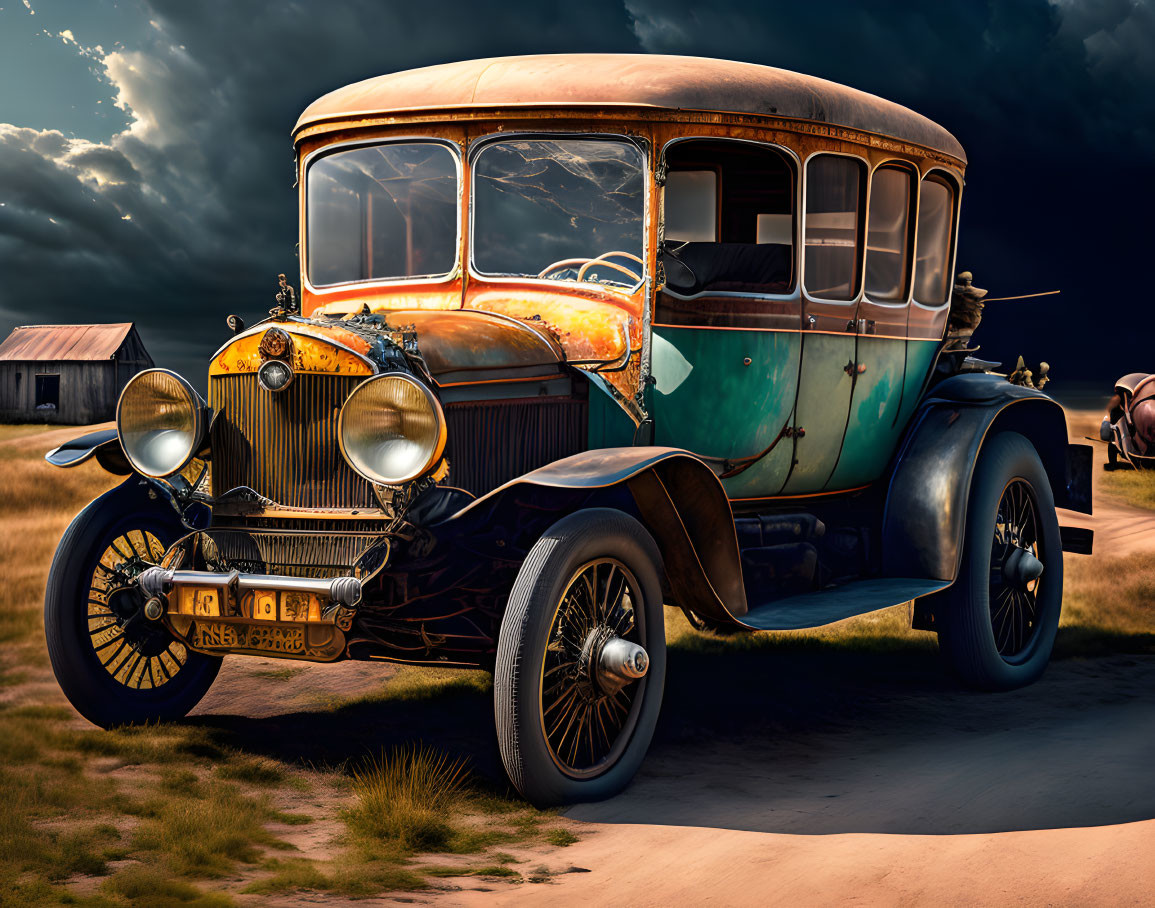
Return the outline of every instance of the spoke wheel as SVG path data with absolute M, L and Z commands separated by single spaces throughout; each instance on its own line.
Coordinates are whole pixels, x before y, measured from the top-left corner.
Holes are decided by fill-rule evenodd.
M 171 508 L 163 501 L 148 495 L 149 487 L 133 477 L 88 505 L 73 521 L 62 538 L 52 562 L 45 593 L 44 627 L 49 656 L 59 686 L 77 711 L 94 724 L 103 727 L 176 720 L 185 715 L 200 701 L 219 671 L 221 659 L 186 649 L 161 621 L 149 621 L 143 614 L 144 597 L 134 581 L 148 566 L 158 563 L 166 548 L 187 531 Z
M 646 682 L 645 677 L 619 687 L 606 687 L 600 679 L 598 669 L 602 647 L 615 636 L 645 646 L 645 618 L 633 605 L 640 600 L 638 582 L 625 565 L 612 558 L 594 560 L 580 567 L 567 584 L 556 611 L 542 665 L 541 698 L 542 729 L 555 764 L 563 772 L 575 778 L 586 778 L 611 765 L 624 747 L 637 720 L 638 709 Z
M 1034 682 L 1046 668 L 1058 629 L 1063 588 L 1063 562 L 1060 532 L 1048 475 L 1034 446 L 1021 434 L 1003 431 L 987 439 L 980 452 L 971 485 L 962 542 L 962 556 L 957 580 L 935 605 L 941 651 L 955 674 L 967 685 L 988 690 L 1008 690 Z
M 650 533 L 634 518 L 614 509 L 590 508 L 566 516 L 545 531 L 527 554 L 512 588 L 498 637 L 494 681 L 495 723 L 502 760 L 512 783 L 525 798 L 540 806 L 599 800 L 615 795 L 627 785 L 642 764 L 660 712 L 665 673 L 665 648 L 660 554 Z
M 130 530 L 112 540 L 96 564 L 89 585 L 87 600 L 87 633 L 95 654 L 106 672 L 125 687 L 138 690 L 156 688 L 171 681 L 184 667 L 188 659 L 187 649 L 162 626 L 146 620 L 141 612 L 142 598 L 133 583 L 146 567 L 158 564 L 166 548 L 154 534 L 144 530 Z
M 1027 553 L 1045 569 L 1043 562 L 1039 559 L 1037 506 L 1031 486 L 1021 479 L 1014 479 L 1005 487 L 998 506 L 991 555 L 989 606 L 992 630 L 998 652 L 1005 660 L 1014 661 L 1028 648 L 1037 630 L 1039 609 L 1036 594 L 1043 580 L 1041 575 L 1026 576 L 1019 566 L 1023 560 L 1023 553 Z

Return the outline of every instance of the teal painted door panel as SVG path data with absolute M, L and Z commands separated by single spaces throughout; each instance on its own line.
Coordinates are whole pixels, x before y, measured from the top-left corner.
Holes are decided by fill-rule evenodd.
M 855 349 L 855 335 L 804 332 L 802 360 L 795 424 L 803 429 L 805 434 L 796 441 L 794 468 L 781 494 L 802 495 L 824 490 L 837 462 L 846 426 L 852 387 L 852 378 L 845 370 L 845 365 L 853 360 Z
M 828 490 L 848 489 L 871 483 L 883 473 L 902 430 L 901 414 L 904 402 L 904 377 L 907 341 L 901 339 L 881 338 L 864 335 L 858 338 L 856 361 L 865 370 L 855 376 L 846 433 L 837 465 L 827 485 Z
M 654 327 L 652 337 L 652 373 L 654 380 L 649 397 L 655 444 L 683 448 L 708 457 L 736 459 L 757 455 L 771 444 L 784 425 L 789 424 L 795 400 L 799 365 L 799 333 L 793 332 Z M 724 484 L 730 497 L 760 497 L 778 493 L 790 468 L 790 442 L 786 438 L 768 456 Z

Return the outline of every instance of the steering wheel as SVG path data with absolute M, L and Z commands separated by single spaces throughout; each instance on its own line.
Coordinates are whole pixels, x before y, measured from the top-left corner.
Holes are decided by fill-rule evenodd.
M 560 260 L 549 265 L 538 274 L 538 278 L 545 278 L 552 272 L 564 269 L 577 269 L 577 281 L 583 281 L 587 272 L 595 265 L 605 265 L 628 276 L 635 282 L 641 282 L 641 275 L 624 266 L 608 260 L 615 257 L 621 257 L 629 259 L 640 265 L 644 263 L 641 258 L 628 252 L 612 251 L 593 258 L 573 258 Z
M 604 265 L 627 275 L 637 282 L 642 280 L 641 275 L 624 266 L 608 260 L 615 257 L 623 257 L 642 265 L 642 258 L 627 252 L 615 251 L 605 253 L 589 261 L 578 270 L 578 281 L 583 280 L 587 271 L 595 265 Z

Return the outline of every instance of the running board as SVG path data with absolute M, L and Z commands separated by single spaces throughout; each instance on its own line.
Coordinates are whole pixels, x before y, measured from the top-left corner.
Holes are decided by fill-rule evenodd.
M 788 597 L 752 609 L 737 622 L 753 630 L 794 630 L 817 627 L 904 603 L 946 588 L 950 583 L 937 580 L 902 578 L 881 578 L 851 582 L 835 588 Z

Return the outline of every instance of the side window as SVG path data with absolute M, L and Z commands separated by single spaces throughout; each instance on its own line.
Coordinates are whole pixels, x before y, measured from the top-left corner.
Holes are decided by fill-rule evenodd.
M 904 302 L 907 295 L 911 234 L 910 230 L 913 174 L 905 168 L 890 165 L 877 168 L 871 179 L 866 260 L 866 295 L 873 300 L 891 302 Z
M 914 297 L 918 302 L 928 305 L 942 305 L 949 299 L 950 277 L 948 272 L 955 207 L 955 189 L 946 179 L 932 174 L 921 181 L 916 247 L 917 253 L 915 272 Z
M 59 374 L 35 374 L 35 409 L 55 410 L 59 409 L 59 396 L 60 378 Z
M 818 298 L 845 301 L 853 300 L 857 295 L 861 240 L 861 204 L 865 174 L 865 162 L 849 157 L 822 154 L 811 157 L 807 163 L 805 229 L 805 285 L 808 292 Z
M 661 254 L 666 290 L 682 299 L 717 294 L 780 294 L 789 292 L 794 282 L 794 168 L 783 153 L 772 147 L 727 140 L 698 139 L 674 142 L 666 151 L 667 175 L 663 195 L 664 242 Z
M 718 241 L 718 173 L 713 170 L 686 170 L 668 172 L 665 193 L 665 238 L 673 242 L 708 242 L 713 243 Z

